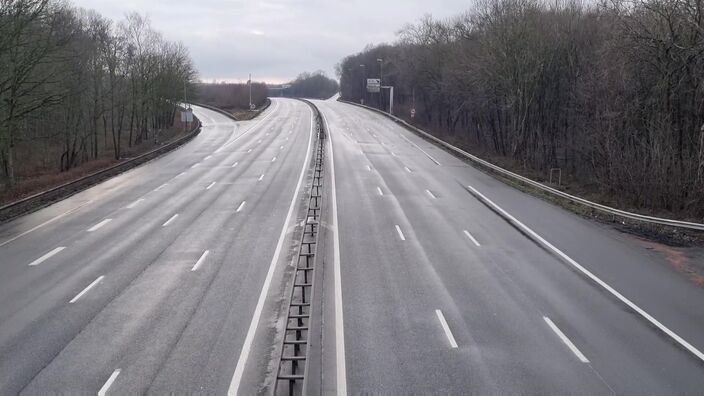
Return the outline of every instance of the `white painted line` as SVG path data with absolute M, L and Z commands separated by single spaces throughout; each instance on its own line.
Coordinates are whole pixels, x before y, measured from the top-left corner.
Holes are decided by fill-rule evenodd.
M 277 156 L 273 157 L 271 161 L 272 163 L 276 161 L 277 157 L 275 157 Z
M 409 143 L 414 146 L 419 150 L 422 152 L 437 165 L 441 165 L 439 162 L 428 153 L 419 146 L 404 136 L 400 134 L 399 136 L 404 139 Z
M 209 155 L 207 156 L 203 159 L 204 161 L 209 159 L 212 158 L 212 155 Z
M 458 346 L 454 337 L 446 321 L 444 316 L 441 311 L 442 310 L 436 309 L 436 314 L 439 320 L 447 338 L 448 338 L 451 348 L 458 348 Z
M 209 250 L 205 250 L 192 268 L 191 271 L 196 271 L 202 264 L 209 253 Z
M 372 171 L 372 167 L 369 165 L 366 166 L 366 167 L 368 171 Z
M 155 191 L 159 191 L 168 185 L 168 183 L 165 183 L 155 189 L 153 190 Z
M 93 232 L 97 230 L 105 225 L 111 221 L 113 220 L 109 218 L 108 219 L 104 219 L 104 220 L 96 224 L 88 229 L 87 232 Z
M 589 363 L 589 360 L 585 356 L 571 341 L 552 321 L 549 317 L 543 316 L 544 320 L 553 331 L 562 341 L 577 357 L 582 363 Z
M 377 187 L 378 194 L 381 196 L 385 195 L 383 193 L 383 192 L 380 187 Z
M 413 171 L 411 169 L 406 166 L 404 166 L 404 168 L 408 173 L 412 173 Z
M 29 262 L 29 266 L 35 266 L 43 262 L 62 251 L 67 247 L 58 247 L 54 249 L 47 253 L 30 263 Z
M 463 232 L 466 236 L 468 238 L 478 247 L 481 247 L 480 243 L 466 230 L 463 230 Z
M 247 150 L 247 153 L 251 153 L 252 151 L 252 149 L 251 148 Z
M 91 289 L 103 280 L 105 276 L 101 275 L 82 291 L 71 300 L 68 302 L 71 304 L 75 303 L 80 298 Z
M 146 199 L 143 198 L 141 198 L 137 200 L 126 206 L 127 209 L 131 209 L 138 205 L 140 203 Z
M 341 273 L 340 246 L 339 231 L 338 224 L 337 201 L 333 143 L 332 144 L 333 134 L 329 134 L 331 179 L 331 204 L 332 212 L 330 228 L 333 234 L 333 257 L 334 279 L 335 331 L 336 373 L 336 395 L 347 395 L 347 390 L 346 369 L 343 310 L 342 304 Z M 327 125 L 326 116 L 322 114 L 323 122 Z
M 196 163 L 192 165 L 191 168 L 194 168 L 200 165 L 200 163 Z
M 176 176 L 174 177 L 177 178 L 186 174 L 186 172 L 182 172 Z
M 101 388 L 98 393 L 98 396 L 106 396 L 107 392 L 114 382 L 120 373 L 121 371 L 120 369 L 116 369 L 111 375 L 107 381 Z
M 399 225 L 395 225 L 395 227 L 399 236 L 401 240 L 405 241 L 405 237 Z
M 90 200 L 80 205 L 61 214 L 42 223 L 7 240 L 1 243 L 0 242 L 0 247 L 4 246 L 22 237 L 61 218 L 64 217 L 93 202 L 94 201 Z
M 264 177 L 264 173 L 263 175 L 262 173 L 258 179 L 258 181 L 262 181 Z
M 164 223 L 163 223 L 162 227 L 166 227 L 167 226 L 175 220 L 179 215 L 180 214 L 175 214 L 170 218 Z
M 244 207 L 246 203 L 246 201 L 242 201 L 242 202 L 238 207 L 236 210 L 236 212 L 240 212 Z
M 627 306 L 674 340 L 700 360 L 704 362 L 704 354 L 699 350 L 660 322 L 652 316 L 595 275 L 542 237 L 534 231 L 515 218 L 471 186 L 467 186 L 470 191 L 490 206 L 502 216 L 535 240 L 552 251 L 566 262 L 575 268 L 618 299 Z
M 311 129 L 309 133 L 309 138 L 306 155 L 300 173 L 297 185 L 292 197 L 287 216 L 282 228 L 277 245 L 259 296 L 249 328 L 242 346 L 235 370 L 228 389 L 228 396 L 236 396 L 241 382 L 245 367 L 260 320 L 263 308 L 282 249 L 298 198 L 300 190 L 310 159 L 313 130 L 315 124 L 313 118 L 313 111 L 309 109 L 311 121 Z
M 398 157 L 396 153 L 395 152 L 391 152 L 391 155 L 395 157 Z
M 430 190 L 426 189 L 425 191 L 428 196 L 432 199 L 437 199 L 436 197 Z
M 259 139 L 257 142 L 257 144 L 261 143 L 262 141 L 262 139 Z
M 284 147 L 282 144 L 280 147 L 280 150 L 283 150 L 284 148 Z
M 216 183 L 214 180 L 211 184 L 206 187 L 206 190 L 208 190 L 212 188 Z
M 231 167 L 233 168 L 237 166 L 238 164 L 238 162 L 236 162 L 232 164 Z

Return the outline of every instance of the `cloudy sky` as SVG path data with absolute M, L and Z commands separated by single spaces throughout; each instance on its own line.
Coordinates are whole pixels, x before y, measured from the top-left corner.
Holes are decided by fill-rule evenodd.
M 171 41 L 182 41 L 189 49 L 201 79 L 208 81 L 216 80 L 239 81 L 247 79 L 247 73 L 252 72 L 254 81 L 281 82 L 288 81 L 303 71 L 324 70 L 329 76 L 334 77 L 334 66 L 343 56 L 360 51 L 366 44 L 394 41 L 396 32 L 406 23 L 415 21 L 427 12 L 437 18 L 446 18 L 466 10 L 471 4 L 471 0 L 268 0 L 261 1 L 219 0 L 72 0 L 75 5 L 95 10 L 114 21 L 121 20 L 127 12 L 137 11 L 148 16 L 154 28 Z

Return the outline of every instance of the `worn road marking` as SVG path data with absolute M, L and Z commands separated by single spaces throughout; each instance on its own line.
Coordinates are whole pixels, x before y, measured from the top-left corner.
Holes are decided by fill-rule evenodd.
M 405 237 L 399 225 L 395 225 L 395 227 L 399 236 L 401 240 L 405 241 Z
M 238 164 L 238 162 L 236 162 L 232 164 L 231 167 L 233 168 L 237 166 Z
M 277 156 L 273 157 L 271 161 L 272 163 L 276 161 L 277 157 L 275 157 Z
M 131 209 L 138 205 L 140 203 L 145 200 L 144 198 L 140 198 L 125 207 L 128 209 Z
M 159 191 L 168 185 L 168 183 L 165 183 L 155 189 L 153 190 L 155 191 Z
M 242 201 L 242 202 L 238 207 L 236 210 L 236 212 L 240 212 L 244 207 L 246 203 L 246 201 Z
M 35 260 L 28 264 L 30 266 L 35 266 L 43 262 L 62 251 L 67 247 L 58 247 L 54 249 Z
M 585 363 L 589 363 L 589 361 L 583 354 L 571 341 L 552 321 L 549 317 L 543 316 L 544 320 L 552 330 L 562 341 L 577 357 L 581 362 Z
M 264 177 L 264 173 L 263 175 L 262 173 L 258 179 L 258 181 L 262 181 Z
M 200 165 L 200 163 L 196 163 L 192 165 L 191 168 L 194 168 Z
M 170 218 L 166 221 L 166 222 L 162 224 L 162 227 L 166 227 L 167 226 L 175 220 L 179 215 L 180 214 L 175 214 Z
M 404 168 L 408 173 L 412 173 L 413 171 L 411 169 L 406 166 L 404 166 Z
M 204 161 L 209 159 L 212 158 L 212 155 L 210 155 L 206 156 L 203 160 Z
M 177 178 L 186 174 L 186 172 L 181 172 L 181 173 L 174 177 L 175 178 Z
M 467 230 L 463 230 L 463 232 L 466 236 L 468 238 L 478 247 L 482 246 L 480 244 Z
M 206 190 L 208 190 L 212 188 L 216 183 L 214 180 L 211 184 L 206 187 Z
M 441 165 L 437 160 L 419 146 L 404 136 L 400 134 L 399 136 L 404 139 L 409 143 L 414 146 L 419 150 L 424 153 L 427 157 L 437 165 Z
M 444 316 L 441 311 L 442 310 L 436 309 L 436 314 L 439 320 L 447 338 L 449 341 L 451 348 L 457 348 L 458 346 L 454 337 L 447 323 Z
M 378 194 L 381 196 L 385 195 L 383 193 L 383 192 L 380 187 L 377 187 Z
M 99 229 L 111 221 L 113 220 L 109 218 L 107 219 L 105 219 L 102 221 L 89 228 L 87 231 L 89 232 L 93 232 Z
M 430 190 L 426 189 L 425 191 L 428 196 L 432 199 L 437 199 L 436 197 Z
M 191 271 L 195 271 L 201 266 L 205 259 L 208 255 L 209 254 L 209 250 L 205 250 L 192 268 Z
M 114 382 L 120 373 L 121 371 L 120 369 L 116 369 L 111 375 L 107 381 L 101 388 L 98 393 L 98 396 L 106 396 L 107 392 Z
M 105 275 L 101 275 L 82 291 L 71 300 L 69 301 L 70 305 L 74 303 L 90 290 L 104 279 Z

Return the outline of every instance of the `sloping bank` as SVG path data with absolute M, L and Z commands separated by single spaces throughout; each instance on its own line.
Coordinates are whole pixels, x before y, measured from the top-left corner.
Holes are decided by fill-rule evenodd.
M 192 129 L 185 135 L 175 139 L 155 149 L 97 171 L 43 191 L 4 205 L 0 207 L 0 222 L 5 222 L 18 216 L 32 212 L 69 197 L 77 193 L 143 164 L 163 155 L 183 145 L 199 134 L 201 130 L 201 121 L 196 118 Z

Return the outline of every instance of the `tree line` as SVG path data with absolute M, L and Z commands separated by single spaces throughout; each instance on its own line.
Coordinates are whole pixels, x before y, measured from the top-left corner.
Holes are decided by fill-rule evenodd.
M 250 88 L 249 84 L 243 83 L 198 83 L 195 85 L 196 99 L 202 103 L 214 106 L 231 111 L 244 110 L 249 110 Z M 251 101 L 256 107 L 260 107 L 265 104 L 267 97 L 267 86 L 263 83 L 251 82 Z
M 339 86 L 336 80 L 330 78 L 322 71 L 316 71 L 314 72 L 304 72 L 298 75 L 296 79 L 287 84 L 289 87 L 284 90 L 283 94 L 287 96 L 317 99 L 328 99 L 339 91 Z
M 129 14 L 117 24 L 95 12 L 76 8 L 64 1 L 54 0 L 0 0 L 0 169 L 0 180 L 11 187 L 18 179 L 17 171 L 24 169 L 26 173 L 38 168 L 52 168 L 65 171 L 91 160 L 106 156 L 119 160 L 125 150 L 146 141 L 159 139 L 159 134 L 173 125 L 179 102 L 183 98 L 185 89 L 195 77 L 195 71 L 187 50 L 182 44 L 169 42 L 151 27 L 148 19 L 136 13 Z
M 560 168 L 567 180 L 611 202 L 622 206 L 680 213 L 685 217 L 704 216 L 704 0 L 604 0 L 600 2 L 520 0 L 480 0 L 472 10 L 449 20 L 436 20 L 428 16 L 399 30 L 397 43 L 366 47 L 362 52 L 344 58 L 338 66 L 342 98 L 387 107 L 388 96 L 364 92 L 364 78 L 378 78 L 383 70 L 383 85 L 395 86 L 395 113 L 409 119 L 411 107 L 417 111 L 412 121 L 453 142 L 497 158 L 508 158 L 515 167 L 546 176 L 552 168 Z

